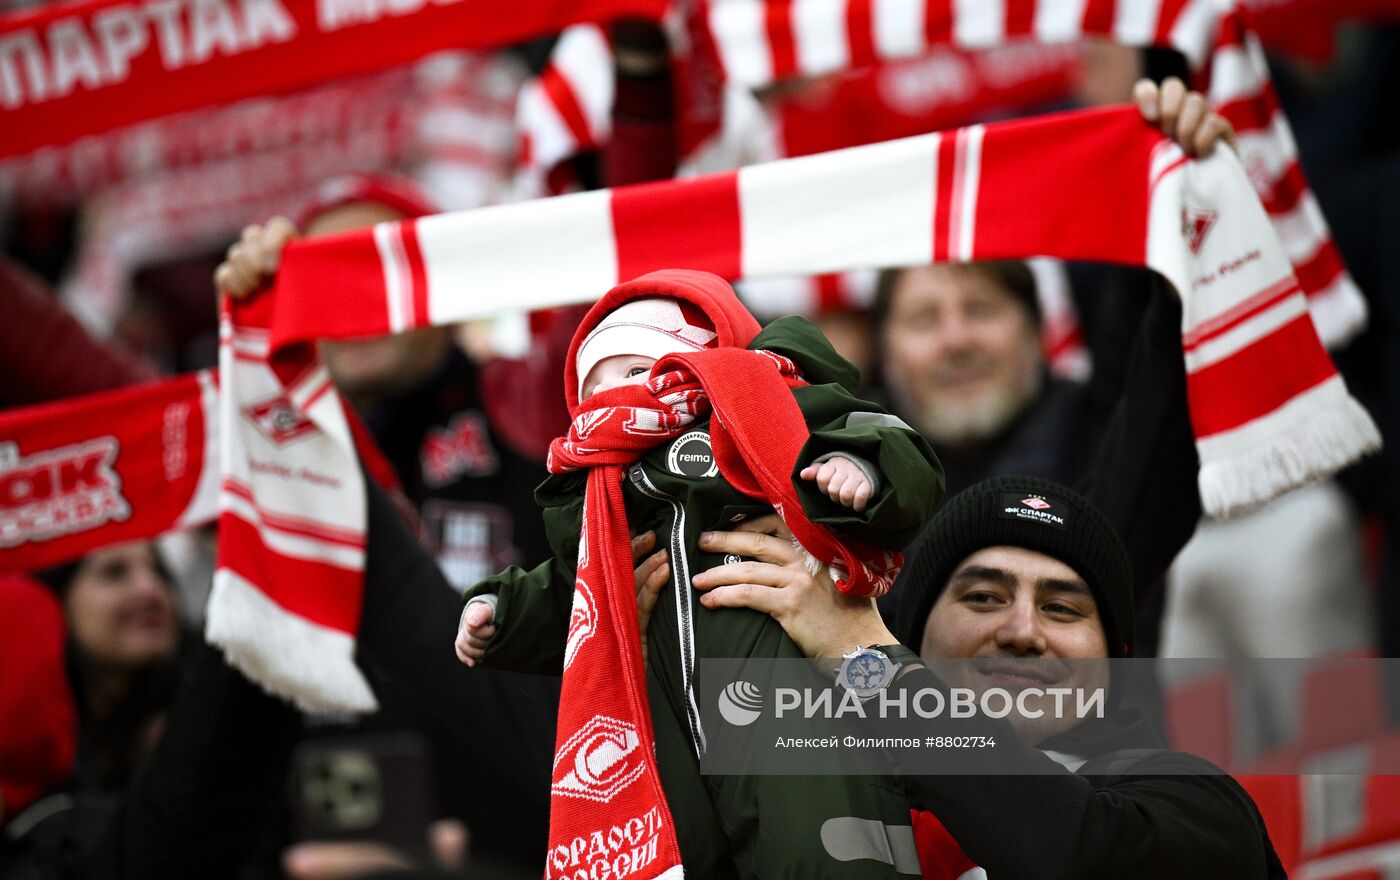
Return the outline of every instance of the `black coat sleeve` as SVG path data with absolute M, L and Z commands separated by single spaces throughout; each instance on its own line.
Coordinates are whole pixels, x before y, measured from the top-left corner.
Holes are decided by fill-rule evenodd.
M 1122 391 L 1107 419 L 1091 466 L 1077 489 L 1094 503 L 1116 527 L 1128 550 L 1140 594 L 1161 577 L 1193 533 L 1201 514 L 1197 477 L 1199 466 L 1186 397 L 1185 365 L 1181 346 L 1181 304 L 1166 283 L 1154 275 L 1149 283 L 1155 288 L 1138 328 L 1123 371 Z
M 1036 749 L 1022 743 L 1007 721 L 980 717 L 956 721 L 934 721 L 929 734 L 994 737 L 995 750 L 947 750 L 949 767 L 958 773 L 906 775 L 902 777 L 913 804 L 934 813 L 968 856 L 992 877 L 1013 877 L 1019 880 L 1122 880 L 1152 880 L 1187 877 L 1251 880 L 1282 876 L 1255 806 L 1235 781 L 1198 758 L 1158 749 L 1134 764 L 1133 773 L 1094 777 L 1076 775 Z M 900 679 L 901 688 L 944 687 L 929 669 L 914 665 Z
M 481 768 L 482 792 L 491 792 L 490 807 L 502 816 L 513 816 L 521 827 L 539 828 L 539 852 L 544 852 L 544 830 L 547 826 L 550 759 L 553 753 L 559 687 L 557 678 L 469 668 L 457 661 L 453 645 L 462 608 L 460 596 L 447 582 L 431 556 L 414 537 L 383 490 L 367 478 L 369 523 L 364 596 L 357 659 L 381 680 L 375 687 L 393 687 L 408 701 L 448 725 L 464 758 Z

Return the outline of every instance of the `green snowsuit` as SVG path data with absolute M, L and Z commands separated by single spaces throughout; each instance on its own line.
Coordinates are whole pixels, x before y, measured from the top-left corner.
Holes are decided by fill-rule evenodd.
M 698 658 L 798 658 L 802 654 L 772 617 L 744 609 L 707 609 L 699 603 L 689 578 L 727 560 L 696 548 L 700 531 L 725 529 L 773 509 L 740 493 L 707 469 L 707 420 L 673 440 L 659 444 L 628 468 L 624 492 L 627 520 L 634 535 L 653 529 L 671 557 L 672 585 L 663 591 L 649 623 L 647 681 L 662 781 L 689 877 L 874 878 L 918 874 L 907 800 L 900 785 L 891 779 L 853 776 L 701 776 L 697 755 L 704 749 L 704 735 L 688 681 Z M 754 339 L 750 348 L 771 350 L 795 360 L 809 384 L 792 390 L 811 432 L 792 477 L 805 513 L 815 523 L 886 549 L 899 550 L 911 542 L 938 502 L 944 486 L 941 469 L 926 440 L 896 418 L 852 395 L 859 374 L 808 321 L 789 317 L 774 322 Z M 495 633 L 488 643 L 483 665 L 519 671 L 560 674 L 573 595 L 586 471 L 548 477 L 536 492 L 554 558 L 529 572 L 515 566 L 476 585 L 465 598 L 496 593 Z M 824 496 L 814 482 L 798 478 L 795 472 L 827 452 L 849 452 L 876 467 L 881 485 L 860 514 Z M 853 816 L 883 828 L 893 855 L 888 862 L 867 858 L 839 862 L 823 845 L 822 826 L 828 819 Z

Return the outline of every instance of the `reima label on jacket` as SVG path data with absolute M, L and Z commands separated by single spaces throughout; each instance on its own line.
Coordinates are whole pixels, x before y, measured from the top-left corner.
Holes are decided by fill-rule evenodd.
M 709 435 L 704 431 L 693 431 L 682 435 L 673 442 L 667 454 L 667 467 L 673 474 L 695 478 L 705 478 L 717 476 L 718 470 Z
M 1058 500 L 1038 495 L 1022 495 L 1018 493 L 1003 493 L 1001 500 L 999 517 L 1037 523 L 1063 530 L 1067 527 L 1062 512 L 1064 507 Z

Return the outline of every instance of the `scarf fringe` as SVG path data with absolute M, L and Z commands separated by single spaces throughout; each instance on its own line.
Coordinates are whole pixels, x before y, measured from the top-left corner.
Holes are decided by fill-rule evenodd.
M 1205 438 L 1199 442 L 1202 455 L 1199 484 L 1204 511 L 1213 518 L 1225 518 L 1254 509 L 1285 492 L 1328 477 L 1360 457 L 1380 449 L 1381 437 L 1368 412 L 1348 392 L 1337 375 L 1276 410 L 1221 438 Z
M 303 711 L 320 716 L 343 717 L 375 711 L 379 705 L 354 661 L 354 636 L 323 627 L 284 610 L 256 588 L 228 570 L 217 571 L 207 609 L 206 640 L 222 650 L 228 662 L 270 694 L 290 701 Z

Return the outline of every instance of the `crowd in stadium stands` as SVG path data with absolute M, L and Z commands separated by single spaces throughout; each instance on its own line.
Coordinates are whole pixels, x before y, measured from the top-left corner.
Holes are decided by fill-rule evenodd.
M 657 755 L 689 874 L 704 877 L 1190 877 L 1376 880 L 1400 876 L 1400 777 L 1367 769 L 1400 761 L 1400 684 L 1368 665 L 1362 705 L 1339 705 L 1327 663 L 1400 656 L 1400 469 L 1395 446 L 1243 515 L 1219 521 L 1204 516 L 1182 350 L 1183 302 L 1159 274 L 1108 264 L 989 261 L 882 269 L 857 282 L 823 277 L 798 307 L 861 372 L 843 395 L 931 446 L 944 487 L 888 595 L 860 601 L 837 591 L 830 571 L 811 565 L 780 519 L 746 510 L 696 541 L 713 562 L 686 586 L 693 615 L 748 615 L 782 643 L 771 656 L 839 657 L 859 647 L 900 665 L 890 688 L 939 687 L 937 659 L 1300 658 L 1316 661 L 1294 686 L 1271 680 L 1247 696 L 1252 722 L 1206 735 L 1181 720 L 1240 684 L 1201 679 L 1162 685 L 1154 704 L 1115 713 L 1111 723 L 1047 730 L 987 719 L 956 730 L 1015 742 L 994 767 L 963 751 L 957 772 L 880 776 L 905 819 L 862 825 L 822 787 L 793 781 L 779 799 L 748 783 L 667 770 L 695 760 L 683 733 L 670 742 L 658 707 Z M 496 572 L 551 565 L 546 460 L 582 402 L 565 398 L 571 343 L 588 307 L 564 307 L 525 316 L 318 344 L 333 381 L 391 464 L 397 485 L 369 487 L 364 600 L 355 654 L 380 708 L 355 720 L 303 713 L 238 672 L 202 635 L 218 533 L 213 525 L 115 545 L 33 572 L 0 564 L 0 879 L 576 877 L 549 834 L 565 643 L 537 647 L 552 676 L 492 667 L 493 617 L 463 597 Z M 213 251 L 171 250 L 129 269 L 111 322 L 90 321 L 72 282 L 103 194 L 64 202 L 0 193 L 0 414 L 216 366 L 219 297 L 255 298 L 274 276 L 286 244 L 440 212 L 444 201 L 420 162 L 337 171 L 286 198 L 281 217 L 245 215 Z M 1270 52 L 1270 69 L 1322 213 L 1370 309 L 1368 329 L 1330 355 L 1387 440 L 1400 435 L 1400 124 L 1390 109 L 1400 81 L 1400 22 L 1343 25 L 1328 61 Z M 569 158 L 550 178 L 584 190 L 670 179 L 682 163 L 684 85 L 659 27 L 628 20 L 611 26 L 613 95 L 608 142 Z M 1235 134 L 1198 93 L 1179 53 L 1087 45 L 1062 93 L 1033 107 L 973 106 L 954 125 L 1081 106 L 1129 102 L 1191 154 L 1231 148 Z M 631 543 L 641 625 L 675 630 L 676 600 L 665 596 L 684 548 L 650 528 Z M 858 503 L 820 482 L 850 520 L 889 489 L 887 463 L 837 455 L 868 488 Z M 758 91 L 765 106 L 822 101 L 834 77 L 809 77 Z M 997 516 L 1007 492 L 1064 507 L 1056 527 Z M 1087 371 L 1064 372 L 1046 340 L 1067 308 Z M 547 79 L 550 39 L 501 51 Z M 645 660 L 655 707 L 674 696 L 655 656 Z M 0 86 L 17 67 L 0 41 Z M 1055 304 L 1046 288 L 1053 280 L 1069 299 Z M 0 478 L 11 462 L 0 430 Z

